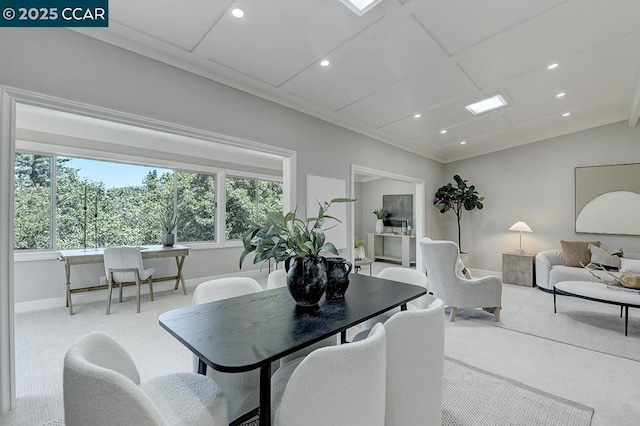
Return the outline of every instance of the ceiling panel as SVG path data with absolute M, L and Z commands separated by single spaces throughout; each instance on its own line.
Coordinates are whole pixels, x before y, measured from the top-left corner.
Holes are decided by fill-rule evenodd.
M 566 57 L 604 42 L 615 39 L 637 30 L 637 15 L 629 12 L 638 10 L 636 0 L 575 0 L 563 4 L 524 23 L 499 34 L 474 47 L 456 55 L 455 59 L 468 76 L 482 89 L 536 68 L 544 68 L 550 63 L 561 60 Z
M 235 19 L 229 13 L 224 15 L 198 48 L 196 53 L 231 69 L 277 87 L 322 58 L 354 36 L 383 17 L 385 10 L 397 3 L 393 2 L 385 2 L 360 18 L 338 1 L 296 0 L 263 1 L 259 0 L 242 0 L 245 17 L 241 20 Z
M 450 56 L 467 48 L 547 10 L 567 1 L 568 0 L 486 0 L 480 1 L 458 0 L 442 0 L 424 1 L 414 0 L 408 5 L 418 20 L 442 46 Z
M 212 27 L 229 6 L 233 0 L 214 1 L 204 0 L 182 0 L 178 2 L 174 0 L 128 0 L 126 1 L 110 1 L 109 6 L 109 18 L 143 33 L 188 51 L 192 51 Z
M 334 111 L 346 106 L 401 79 L 406 76 L 448 58 L 442 50 L 412 17 L 403 17 L 399 19 L 386 19 L 361 33 L 348 43 L 325 57 L 332 62 L 327 68 L 314 64 L 285 84 L 282 88 L 295 95 L 299 96 Z
M 477 89 L 453 63 L 447 61 L 422 71 L 408 78 L 398 82 L 339 111 L 345 114 L 371 126 L 378 128 L 434 106 L 458 97 L 477 93 Z
M 442 134 L 439 132 L 434 132 L 426 137 L 422 137 L 418 139 L 424 143 L 427 148 L 432 149 L 452 144 L 459 144 L 463 141 L 469 141 L 484 135 L 491 134 L 506 130 L 510 130 L 512 127 L 499 111 L 493 113 L 489 113 L 453 127 L 449 128 L 446 134 Z

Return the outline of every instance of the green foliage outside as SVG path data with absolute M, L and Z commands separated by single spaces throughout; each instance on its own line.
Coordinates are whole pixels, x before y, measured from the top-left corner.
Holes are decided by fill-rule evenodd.
M 162 232 L 160 215 L 168 209 L 173 209 L 174 191 L 174 171 L 150 171 L 139 185 L 106 188 L 103 182 L 90 181 L 79 176 L 79 170 L 65 165 L 70 159 L 26 153 L 17 153 L 15 171 L 15 249 L 72 249 L 85 247 L 84 227 L 86 223 L 86 247 L 102 247 L 127 244 L 132 245 L 160 244 Z M 176 171 L 178 227 L 177 232 L 178 241 L 215 241 L 215 175 Z M 229 178 L 227 182 L 227 239 L 239 239 L 256 217 L 256 208 L 262 214 L 268 210 L 282 209 L 282 184 L 279 182 Z M 50 232 L 51 224 L 51 159 L 56 158 L 55 231 L 55 247 L 52 247 Z M 256 187 L 259 187 L 259 198 L 256 204 Z M 96 204 L 97 208 L 97 235 L 96 230 Z M 85 198 L 86 202 L 86 222 L 85 217 Z

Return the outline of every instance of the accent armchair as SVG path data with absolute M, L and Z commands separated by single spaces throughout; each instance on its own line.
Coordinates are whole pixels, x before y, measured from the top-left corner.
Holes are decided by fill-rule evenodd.
M 456 272 L 456 265 L 459 253 L 458 245 L 450 241 L 439 241 L 428 238 L 421 238 L 420 243 L 423 261 L 429 281 L 429 288 L 435 297 L 442 299 L 445 304 L 451 307 L 450 322 L 455 321 L 458 308 L 482 308 L 494 314 L 494 320 L 499 321 L 501 306 L 502 282 L 498 277 L 492 276 L 468 279 L 460 277 Z

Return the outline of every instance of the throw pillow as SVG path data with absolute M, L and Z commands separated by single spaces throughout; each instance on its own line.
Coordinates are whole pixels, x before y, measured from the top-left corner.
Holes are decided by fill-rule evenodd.
M 620 261 L 621 261 L 620 272 L 625 273 L 629 273 L 640 274 L 640 260 L 633 259 L 621 258 Z
M 562 240 L 561 243 L 563 255 L 565 262 L 565 266 L 576 267 L 586 266 L 591 260 L 591 253 L 588 246 L 591 244 L 598 247 L 601 245 L 600 241 L 566 241 Z
M 622 256 L 622 250 L 620 249 L 610 252 L 590 243 L 588 247 L 591 253 L 591 258 L 590 263 L 596 266 L 600 266 L 607 270 L 617 271 L 620 267 L 620 260 Z

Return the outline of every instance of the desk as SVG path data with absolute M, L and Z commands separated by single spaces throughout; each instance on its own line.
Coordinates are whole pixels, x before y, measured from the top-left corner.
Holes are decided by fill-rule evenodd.
M 410 267 L 411 263 L 415 264 L 415 260 L 410 260 L 410 251 L 411 241 L 416 239 L 416 237 L 412 235 L 408 235 L 385 233 L 368 233 L 368 248 L 369 252 L 366 256 L 372 259 L 376 259 L 387 260 L 401 263 L 403 267 Z M 393 257 L 385 255 L 384 250 L 384 241 L 386 237 L 391 238 L 401 238 L 402 250 L 401 258 Z M 375 254 L 375 246 L 376 238 L 381 239 L 381 254 Z
M 107 289 L 108 285 L 104 284 L 86 287 L 76 288 L 71 289 L 71 266 L 75 265 L 103 263 L 103 248 L 91 249 L 63 250 L 59 251 L 58 260 L 64 262 L 65 266 L 66 280 L 66 297 L 70 315 L 73 315 L 73 310 L 71 294 L 81 292 L 85 292 L 97 290 Z M 143 259 L 151 259 L 169 257 L 175 257 L 177 268 L 177 272 L 175 276 L 161 277 L 154 277 L 153 282 L 175 280 L 175 290 L 181 283 L 185 296 L 187 293 L 186 286 L 182 272 L 185 257 L 189 254 L 190 248 L 185 246 L 177 245 L 172 246 L 152 245 L 140 246 Z M 136 283 L 124 283 L 123 285 L 132 285 Z
M 350 284 L 344 299 L 334 300 L 322 299 L 317 310 L 305 310 L 297 308 L 286 287 L 282 287 L 238 297 L 172 310 L 159 316 L 159 324 L 189 349 L 199 358 L 199 372 L 204 375 L 208 366 L 222 372 L 245 372 L 260 368 L 260 403 L 259 408 L 260 426 L 269 426 L 271 422 L 271 394 L 270 383 L 272 362 L 340 332 L 344 340 L 347 329 L 398 306 L 405 308 L 407 302 L 426 294 L 426 288 L 377 278 L 354 274 L 350 276 Z

